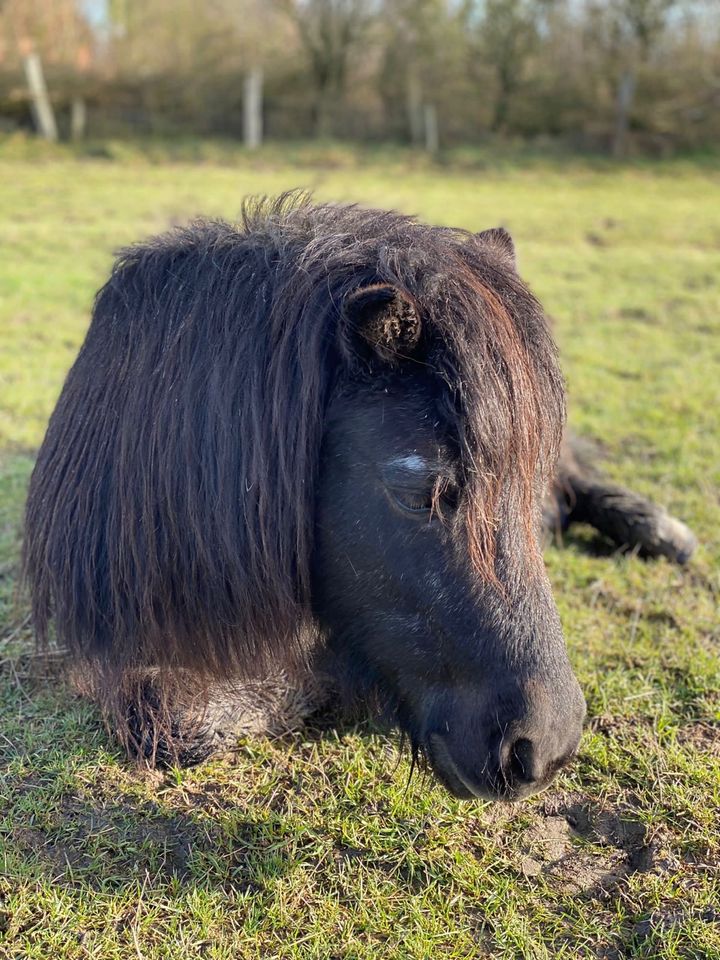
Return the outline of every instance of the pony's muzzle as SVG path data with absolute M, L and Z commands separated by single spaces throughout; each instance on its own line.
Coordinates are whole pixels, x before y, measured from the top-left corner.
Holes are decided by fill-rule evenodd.
M 519 696 L 499 698 L 495 705 L 468 717 L 466 712 L 438 726 L 425 738 L 425 752 L 437 778 L 455 796 L 468 799 L 474 797 L 490 800 L 517 801 L 545 788 L 560 770 L 573 759 L 579 746 L 586 709 L 584 699 L 575 678 L 560 691 L 550 694 L 545 684 L 528 684 Z M 509 711 L 508 704 L 515 699 L 520 709 Z

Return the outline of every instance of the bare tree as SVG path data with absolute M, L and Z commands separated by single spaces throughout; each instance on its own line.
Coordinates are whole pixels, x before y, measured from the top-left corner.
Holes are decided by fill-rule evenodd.
M 666 30 L 668 16 L 673 9 L 679 6 L 680 0 L 620 0 L 613 5 L 621 28 L 625 27 L 636 44 L 641 60 L 646 61 L 650 58 L 657 40 Z
M 486 0 L 474 3 L 466 0 L 464 6 L 467 18 L 476 24 L 479 36 L 479 52 L 484 61 L 492 67 L 496 78 L 496 95 L 491 126 L 493 131 L 502 132 L 507 126 L 510 104 L 522 81 L 529 57 L 537 47 L 540 29 L 546 13 L 553 6 L 554 0 Z
M 612 0 L 600 3 L 596 0 L 589 5 L 589 16 L 595 37 L 605 48 L 610 71 L 614 74 L 615 94 L 615 114 L 613 128 L 613 153 L 619 157 L 625 155 L 631 114 L 638 82 L 638 72 L 651 61 L 660 40 L 666 32 L 669 16 L 673 10 L 678 8 L 683 0 Z
M 439 132 L 437 126 L 437 103 L 439 90 L 448 79 L 447 58 L 463 58 L 464 46 L 458 12 L 448 0 L 384 0 L 381 11 L 385 35 L 385 67 L 381 80 L 403 87 L 407 130 L 411 143 L 424 146 L 431 152 L 437 149 Z
M 372 0 L 276 0 L 276 5 L 289 16 L 295 24 L 301 44 L 308 60 L 315 91 L 315 131 L 320 138 L 330 136 L 334 131 L 334 123 L 338 108 L 344 99 L 347 87 L 350 57 L 366 34 L 367 30 L 375 15 L 375 5 Z

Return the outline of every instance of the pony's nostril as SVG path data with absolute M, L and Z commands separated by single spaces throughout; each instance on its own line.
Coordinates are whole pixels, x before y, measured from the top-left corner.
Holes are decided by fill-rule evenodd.
M 509 752 L 507 763 L 507 779 L 511 782 L 529 784 L 535 782 L 538 778 L 536 767 L 536 757 L 533 742 L 526 738 L 519 738 L 513 744 Z

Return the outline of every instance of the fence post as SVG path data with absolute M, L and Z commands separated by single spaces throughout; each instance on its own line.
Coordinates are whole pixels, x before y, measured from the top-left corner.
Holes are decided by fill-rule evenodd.
M 412 67 L 408 69 L 407 84 L 407 110 L 410 139 L 413 146 L 421 146 L 424 138 L 424 116 L 422 100 L 422 87 L 416 70 Z
M 261 68 L 254 67 L 245 74 L 243 93 L 243 137 L 246 148 L 251 149 L 256 149 L 261 146 L 263 137 L 262 119 L 263 73 Z
M 42 65 L 39 55 L 35 52 L 30 52 L 23 56 L 23 65 L 32 100 L 35 123 L 39 134 L 48 141 L 57 141 L 58 137 L 57 127 L 53 110 L 47 91 Z
M 87 113 L 85 100 L 81 97 L 77 96 L 72 99 L 71 108 L 71 136 L 72 140 L 77 141 L 83 139 L 85 135 L 87 119 Z
M 425 146 L 428 153 L 435 154 L 439 151 L 439 139 L 438 128 L 437 111 L 435 106 L 431 104 L 426 104 L 424 108 Z
M 621 158 L 625 156 L 627 148 L 627 139 L 630 116 L 630 111 L 634 97 L 636 85 L 636 75 L 629 70 L 625 70 L 620 77 L 617 94 L 615 126 L 613 142 L 613 153 L 615 157 Z

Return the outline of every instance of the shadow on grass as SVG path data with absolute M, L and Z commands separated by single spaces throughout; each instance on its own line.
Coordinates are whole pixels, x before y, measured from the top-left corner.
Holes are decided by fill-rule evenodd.
M 302 830 L 290 827 L 280 816 L 262 813 L 232 818 L 232 822 L 223 825 L 185 811 L 167 811 L 156 802 L 134 798 L 125 794 L 121 800 L 97 803 L 84 796 L 68 791 L 47 806 L 41 815 L 29 812 L 33 785 L 26 778 L 10 784 L 11 801 L 15 801 L 11 825 L 4 827 L 5 874 L 14 879 L 44 879 L 66 889 L 89 889 L 117 895 L 136 891 L 140 883 L 158 891 L 180 885 L 238 894 L 267 892 L 294 866 L 293 852 L 302 838 Z
M 588 525 L 582 524 L 573 524 L 566 530 L 556 535 L 546 547 L 546 550 L 571 550 L 594 558 L 601 559 L 628 556 L 630 552 L 621 548 Z M 637 556 L 633 551 L 632 555 Z
M 249 893 L 254 899 L 275 896 L 274 886 L 298 865 L 320 867 L 328 857 L 340 863 L 366 856 L 365 852 L 342 846 L 332 832 L 284 814 L 284 805 L 260 793 L 244 806 L 238 803 L 236 785 L 224 783 L 228 769 L 221 767 L 218 776 L 186 784 L 175 770 L 155 771 L 133 766 L 116 752 L 94 708 L 63 687 L 60 676 L 38 678 L 22 672 L 23 658 L 0 666 L 0 712 L 15 719 L 0 737 L 0 852 L 4 876 L 13 881 L 48 882 L 67 891 L 90 890 L 119 896 L 136 892 L 140 884 L 158 894 L 184 888 L 220 891 L 232 897 Z M 301 732 L 303 742 L 356 734 L 369 737 L 378 730 L 328 713 L 316 714 Z M 290 775 L 278 778 L 281 790 L 301 790 Z

